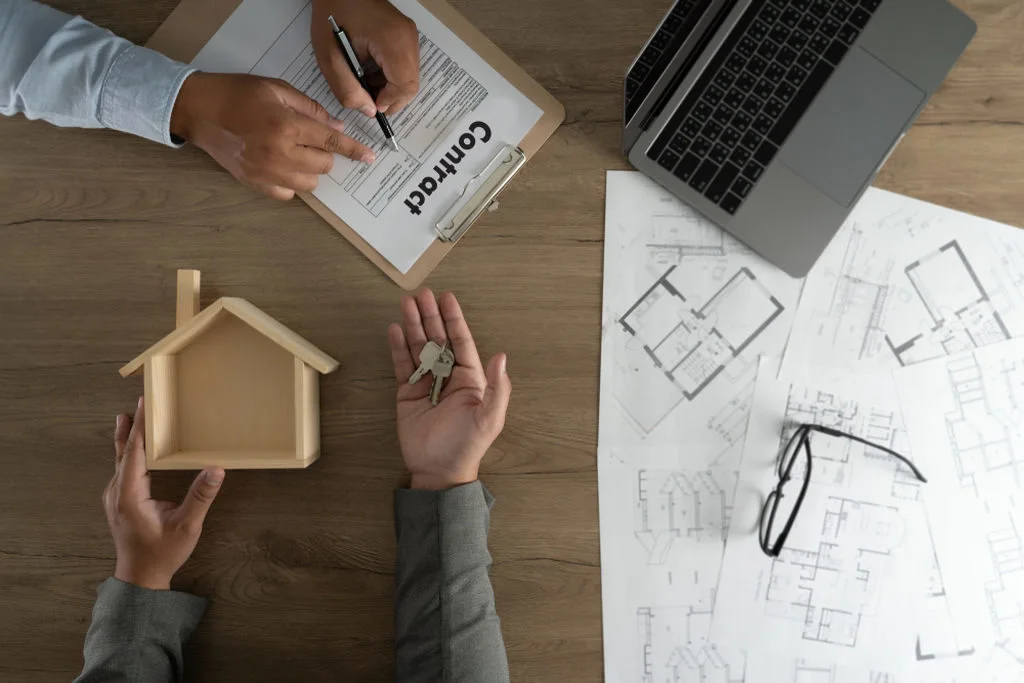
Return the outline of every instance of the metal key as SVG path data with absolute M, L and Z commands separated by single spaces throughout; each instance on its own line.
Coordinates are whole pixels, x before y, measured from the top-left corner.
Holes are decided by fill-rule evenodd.
M 434 376 L 430 396 L 432 405 L 437 406 L 440 398 L 440 394 L 443 388 L 445 381 L 451 374 L 455 364 L 455 358 L 454 354 L 450 349 L 444 348 L 438 360 L 433 367 L 432 372 Z
M 444 352 L 445 348 L 432 341 L 428 341 L 421 351 L 419 357 L 420 364 L 418 368 L 410 377 L 408 382 L 410 385 L 418 383 L 426 373 L 431 372 Z

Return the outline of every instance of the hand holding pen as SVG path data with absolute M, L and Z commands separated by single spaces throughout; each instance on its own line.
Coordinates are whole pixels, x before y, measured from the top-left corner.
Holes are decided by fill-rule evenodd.
M 408 103 L 417 92 L 419 85 L 419 35 L 414 23 L 385 0 L 313 0 L 311 36 L 318 63 L 334 93 L 344 107 L 358 110 L 366 116 L 375 116 L 378 112 L 392 115 Z M 332 14 L 343 29 L 356 57 L 355 63 L 359 64 L 370 58 L 379 65 L 387 82 L 377 95 L 376 103 L 348 63 L 329 20 Z
M 328 19 L 334 35 L 349 68 L 362 88 L 369 93 L 370 88 L 366 80 L 364 71 L 352 45 L 346 33 L 338 25 L 331 14 Z M 383 112 L 377 109 L 375 117 L 387 141 L 396 152 L 399 148 L 394 133 L 387 118 Z

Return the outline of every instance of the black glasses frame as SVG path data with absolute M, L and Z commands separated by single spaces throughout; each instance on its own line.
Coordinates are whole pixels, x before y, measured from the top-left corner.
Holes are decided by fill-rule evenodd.
M 762 509 L 759 524 L 759 541 L 762 551 L 769 557 L 778 557 L 793 527 L 811 482 L 812 456 L 810 445 L 811 435 L 816 432 L 830 436 L 846 438 L 883 452 L 894 457 L 909 468 L 916 478 L 923 483 L 927 483 L 927 479 L 909 459 L 895 451 L 852 434 L 820 425 L 806 423 L 799 425 L 779 456 L 777 466 L 778 484 L 769 494 Z M 774 543 L 770 543 L 780 502 L 783 496 L 782 489 L 790 480 L 801 451 L 805 454 L 806 465 L 804 479 L 796 499 L 793 510 Z

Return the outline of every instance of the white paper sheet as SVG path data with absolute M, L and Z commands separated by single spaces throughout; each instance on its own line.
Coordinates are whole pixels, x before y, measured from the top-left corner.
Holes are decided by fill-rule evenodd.
M 337 156 L 331 173 L 322 177 L 313 194 L 400 271 L 406 273 L 436 238 L 434 226 L 444 217 L 469 180 L 482 170 L 506 143 L 516 145 L 541 117 L 541 110 L 516 89 L 415 0 L 392 0 L 396 7 L 416 22 L 420 32 L 421 83 L 419 92 L 410 104 L 390 120 L 401 147 L 396 153 L 387 144 L 376 122 L 356 112 L 342 109 L 317 66 L 310 41 L 311 3 L 305 0 L 245 0 L 194 59 L 193 65 L 202 70 L 253 74 L 284 79 L 325 107 L 329 113 L 345 122 L 346 134 L 374 149 L 378 159 L 370 166 Z M 345 17 L 336 17 L 343 26 Z
M 879 377 L 835 371 L 817 373 L 812 384 L 793 384 L 777 379 L 778 360 L 763 358 L 758 372 L 731 523 L 724 556 L 712 626 L 712 641 L 749 651 L 898 674 L 910 665 L 918 630 L 915 607 L 919 601 L 929 556 L 927 527 L 919 500 L 919 484 L 908 469 L 890 456 L 846 439 L 818 434 L 812 436 L 812 483 L 780 558 L 765 557 L 758 543 L 759 518 L 766 497 L 776 484 L 778 455 L 798 423 L 816 423 L 851 433 L 910 456 L 893 384 L 886 374 Z M 804 466 L 801 458 L 784 497 L 776 525 L 782 525 L 803 481 Z
M 961 668 L 977 667 L 973 676 L 961 678 L 965 681 L 1024 681 L 1024 511 L 1022 495 L 1024 468 L 1024 340 L 1012 340 L 906 368 L 895 373 L 910 439 L 931 479 L 924 498 L 933 526 L 939 561 L 945 575 L 956 618 L 967 633 L 956 646 L 961 656 L 947 655 L 946 661 Z
M 639 173 L 612 171 L 607 178 L 599 446 L 598 450 L 605 666 L 605 681 L 648 683 L 668 681 L 742 683 L 747 668 L 741 651 L 713 646 L 708 637 L 725 534 L 729 523 L 740 453 L 759 353 L 781 353 L 800 283 L 771 266 Z
M 794 379 L 807 376 L 822 366 L 877 370 L 907 365 L 1024 335 L 1024 240 L 1018 229 L 871 187 L 807 277 L 783 361 L 782 374 Z

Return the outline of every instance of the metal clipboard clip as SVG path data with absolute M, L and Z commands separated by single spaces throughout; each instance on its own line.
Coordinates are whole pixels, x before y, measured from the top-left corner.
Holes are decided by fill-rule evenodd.
M 476 220 L 486 211 L 496 206 L 495 198 L 527 160 L 524 153 L 518 146 L 504 145 L 482 171 L 469 180 L 463 190 L 441 220 L 436 224 L 435 229 L 440 241 L 446 243 L 453 243 L 459 240 Z M 478 186 L 471 194 L 471 188 Z

